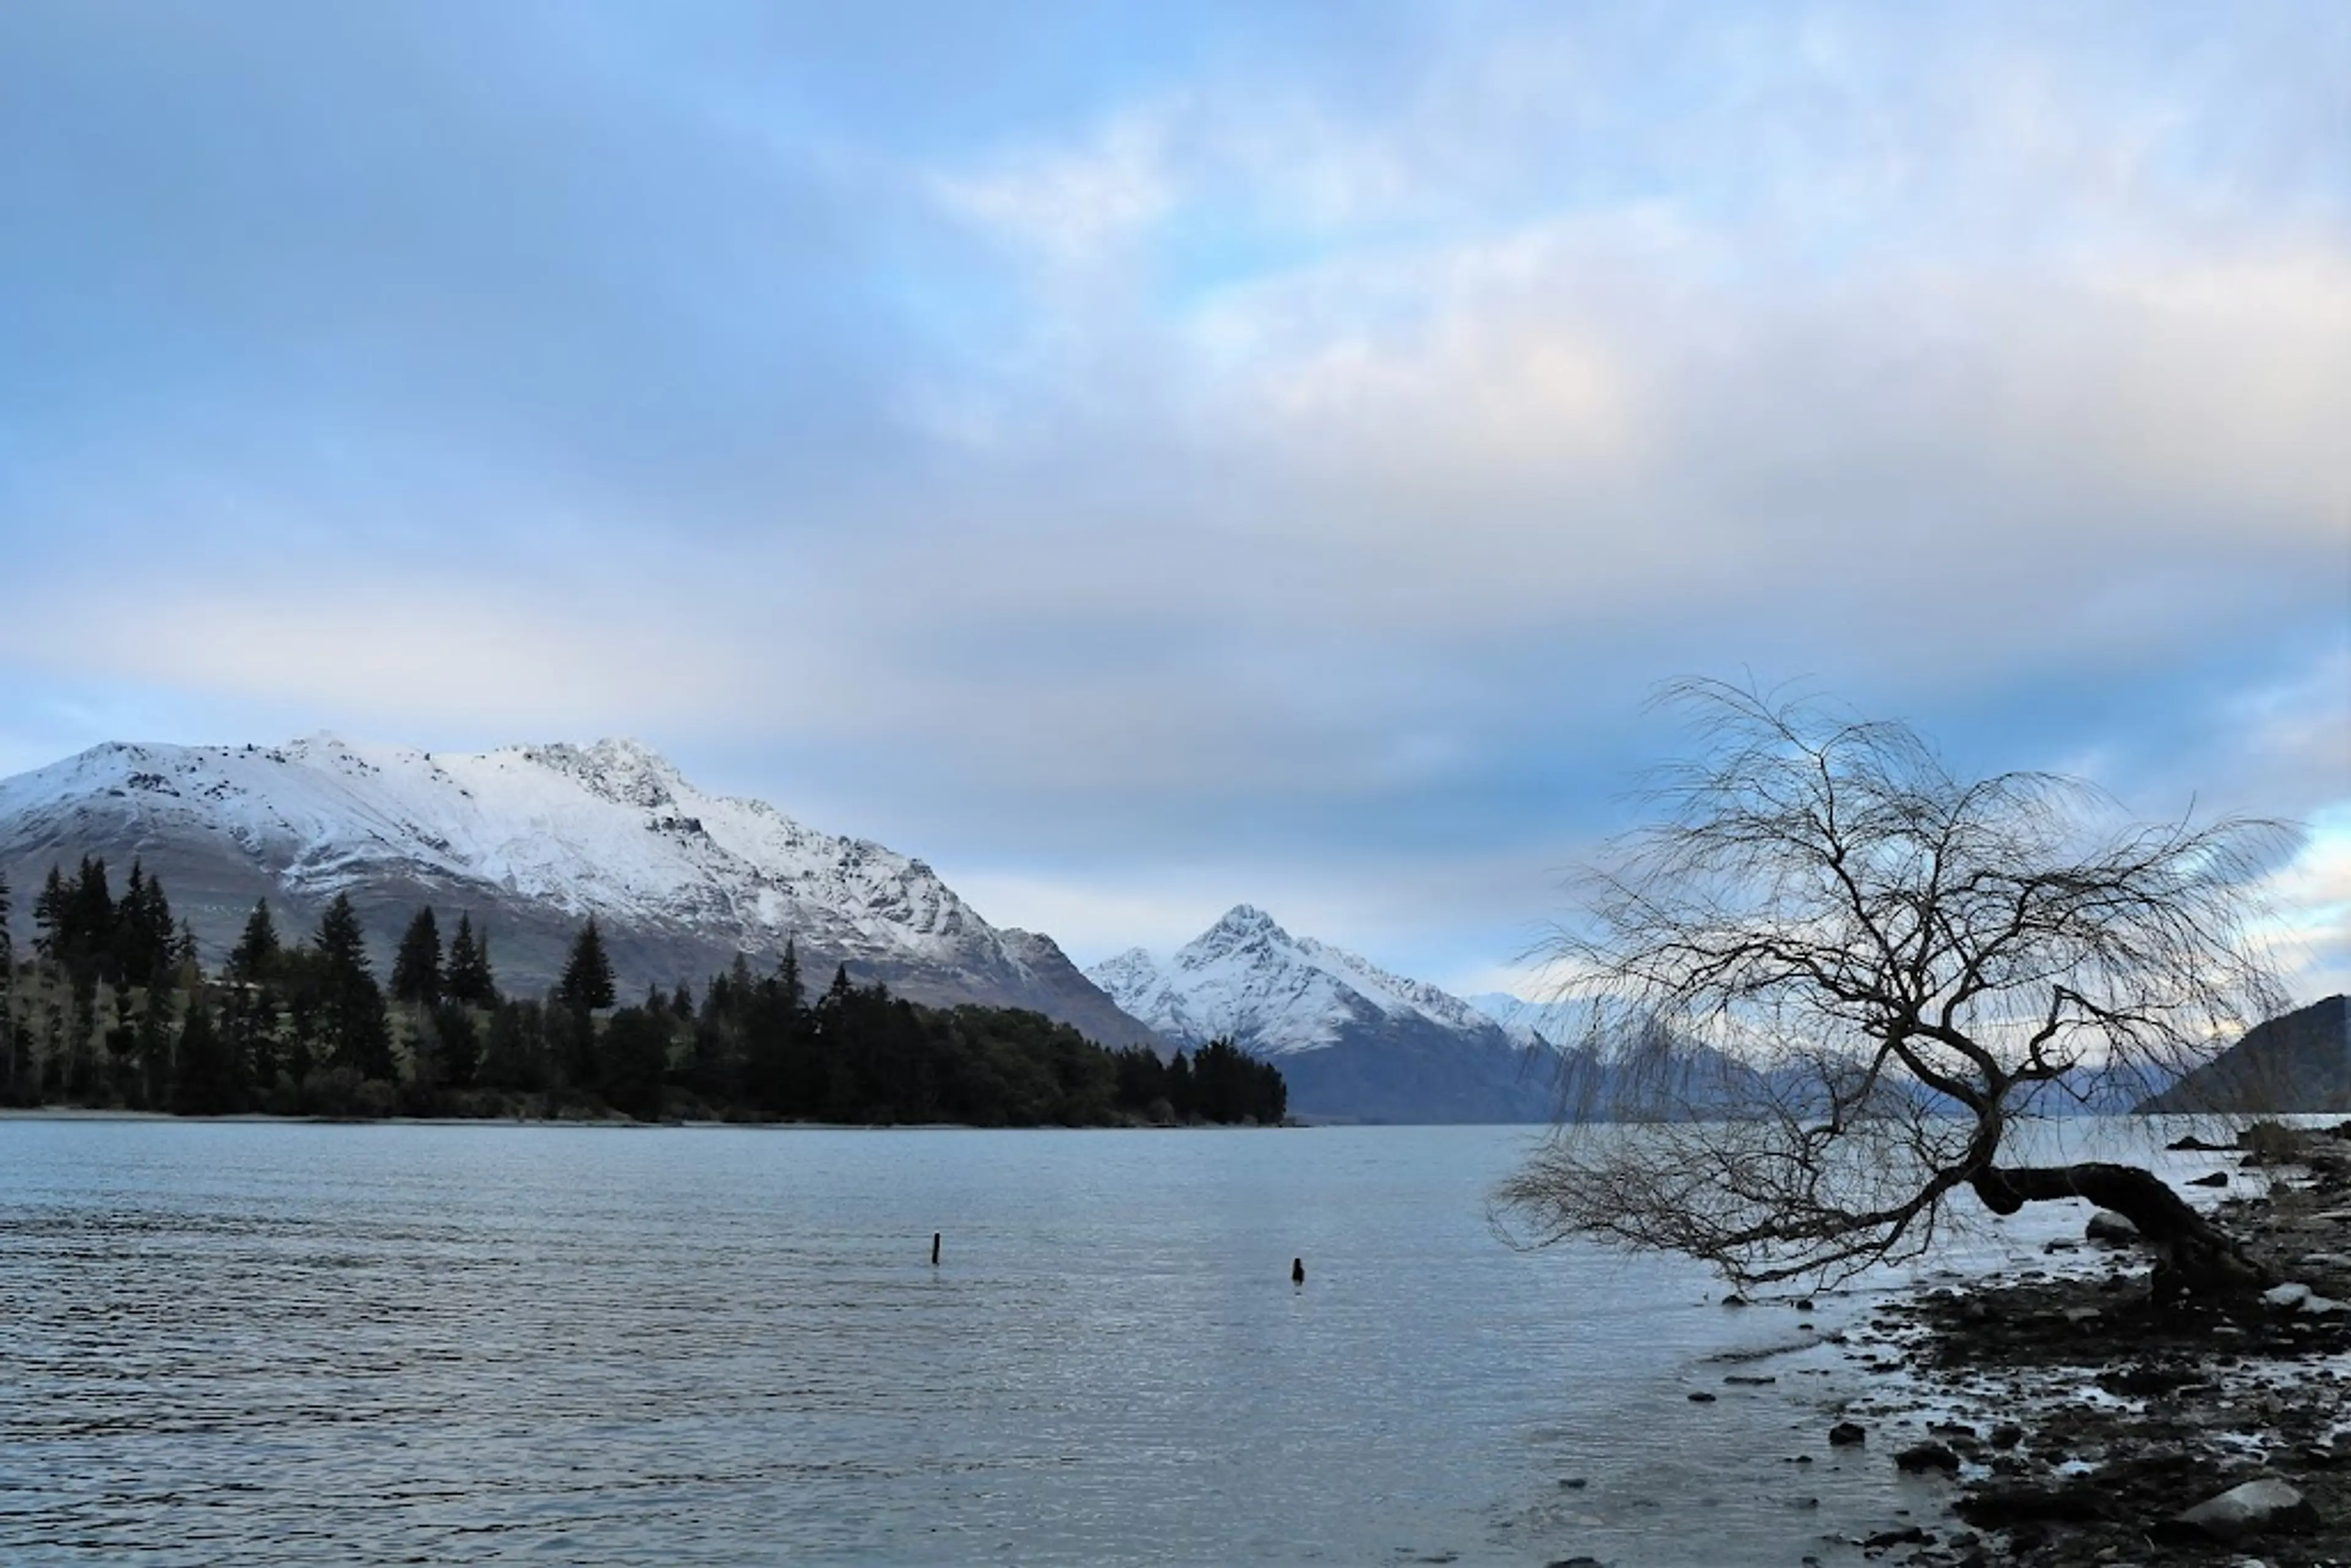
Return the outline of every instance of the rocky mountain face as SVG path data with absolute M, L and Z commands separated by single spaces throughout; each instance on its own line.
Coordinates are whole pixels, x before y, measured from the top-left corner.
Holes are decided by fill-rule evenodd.
M 2136 1106 L 2141 1114 L 2215 1113 L 2275 1114 L 2351 1113 L 2351 1000 L 2338 994 L 2267 1021 L 2249 1031 L 2236 1045 Z
M 0 869 L 15 891 L 20 928 L 50 866 L 105 857 L 119 886 L 134 857 L 162 880 L 175 913 L 192 921 L 208 964 L 220 961 L 257 899 L 267 897 L 288 936 L 305 932 L 337 893 L 350 895 L 381 962 L 419 905 L 434 905 L 446 934 L 462 910 L 487 935 L 501 987 L 527 995 L 552 982 L 580 922 L 596 915 L 624 990 L 703 979 L 742 952 L 763 967 L 793 940 L 813 988 L 837 965 L 926 1004 L 970 1002 L 1035 1009 L 1113 1046 L 1151 1040 L 1150 1031 L 1081 975 L 1048 936 L 990 926 L 926 865 L 872 841 L 816 831 L 761 801 L 712 795 L 689 783 L 662 757 L 631 741 L 515 747 L 468 756 L 355 745 L 325 735 L 280 746 L 195 747 L 110 744 L 0 783 Z
M 1554 1109 L 1560 1058 L 1532 1030 L 1511 1030 L 1437 987 L 1391 975 L 1358 956 L 1289 933 L 1262 911 L 1243 904 L 1174 954 L 1160 957 L 1137 947 L 1096 966 L 1087 975 L 1123 1008 L 1175 1043 L 1192 1048 L 1221 1036 L 1280 1067 L 1294 1113 L 1314 1119 L 1404 1123 L 1543 1121 Z

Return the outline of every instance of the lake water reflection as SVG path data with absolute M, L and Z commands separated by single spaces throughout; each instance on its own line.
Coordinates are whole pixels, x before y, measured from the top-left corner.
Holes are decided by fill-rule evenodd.
M 1935 1505 L 1877 1457 L 1824 1448 L 1825 1405 L 1858 1376 L 1829 1348 L 1752 1363 L 1772 1385 L 1725 1385 L 1729 1354 L 1804 1343 L 1792 1309 L 1720 1307 L 1721 1286 L 1692 1266 L 1572 1251 L 1512 1252 L 1488 1229 L 1485 1194 L 1527 1145 L 1524 1129 L 1444 1128 L 1146 1133 L 309 1125 L 21 1119 L 0 1124 L 0 1561 L 488 1563 L 1540 1563 L 1583 1552 L 1623 1564 L 1840 1560 L 1823 1534 L 1883 1527 L 1897 1507 Z M 1822 1331 L 1864 1301 L 1823 1301 Z

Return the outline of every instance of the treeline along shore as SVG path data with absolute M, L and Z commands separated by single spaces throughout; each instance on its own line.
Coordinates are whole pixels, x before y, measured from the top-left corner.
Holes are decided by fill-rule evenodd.
M 1280 1071 L 1221 1040 L 1164 1061 L 1147 1043 L 1110 1051 L 1038 1012 L 977 1006 L 929 1008 L 852 981 L 844 967 L 811 999 L 789 942 L 772 969 L 756 970 L 743 955 L 695 994 L 684 982 L 622 1007 L 596 921 L 582 924 L 558 986 L 541 998 L 507 998 L 496 986 L 488 937 L 463 913 L 445 944 L 434 909 L 420 908 L 400 939 L 388 987 L 376 980 L 351 903 L 339 895 L 307 940 L 282 936 L 266 900 L 257 904 L 219 972 L 203 967 L 192 929 L 174 920 L 162 885 L 135 862 L 118 897 L 103 861 L 84 858 L 72 874 L 53 866 L 33 905 L 34 949 L 21 962 L 12 945 L 8 888 L 0 882 L 0 1105 L 113 1108 L 205 1115 L 246 1113 L 337 1117 L 520 1115 L 882 1124 L 953 1123 L 986 1126 L 1280 1123 L 1288 1093 Z

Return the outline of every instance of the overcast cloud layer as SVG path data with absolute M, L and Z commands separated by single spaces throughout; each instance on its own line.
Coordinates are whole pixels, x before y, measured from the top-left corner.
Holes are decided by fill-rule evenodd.
M 993 921 L 1050 929 L 1081 960 L 1182 940 L 1241 899 L 1403 971 L 1467 988 L 1495 982 L 1560 905 L 1559 873 L 1626 818 L 1629 771 L 1677 742 L 1642 698 L 1672 674 L 1799 679 L 1938 736 L 1959 767 L 2077 769 L 2144 811 L 2256 810 L 2308 823 L 2306 851 L 2278 884 L 2311 995 L 2351 979 L 2351 9 L 2335 4 L 2039 6 L 1022 5 L 12 3 L 0 27 L 0 773 L 110 738 L 242 741 L 325 728 L 444 748 L 631 733 L 708 782 L 928 858 Z

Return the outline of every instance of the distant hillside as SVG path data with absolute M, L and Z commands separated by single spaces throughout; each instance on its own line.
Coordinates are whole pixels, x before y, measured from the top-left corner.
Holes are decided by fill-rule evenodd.
M 2338 994 L 2259 1025 L 2219 1057 L 2183 1077 L 2177 1084 L 2137 1103 L 2141 1114 L 2211 1113 L 2333 1113 L 2351 1112 L 2351 1002 Z

